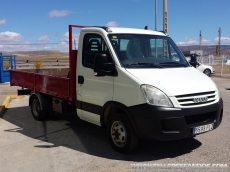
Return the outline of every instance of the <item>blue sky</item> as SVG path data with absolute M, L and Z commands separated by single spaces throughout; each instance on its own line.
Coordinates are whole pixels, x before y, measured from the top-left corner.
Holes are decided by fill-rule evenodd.
M 47 0 L 3 0 L 0 5 L 0 51 L 13 51 L 36 50 L 51 50 L 68 51 L 68 24 L 107 26 L 127 27 L 138 28 L 144 28 L 147 24 L 150 30 L 155 30 L 155 0 L 67 0 L 65 1 L 61 0 L 57 1 Z M 230 14 L 230 0 L 168 0 L 168 33 L 178 45 L 190 45 L 199 44 L 199 32 L 202 31 L 202 45 L 218 44 L 218 30 L 221 26 L 222 33 L 221 43 L 230 45 L 230 24 L 229 20 Z M 158 15 L 157 26 L 158 31 L 163 29 L 163 0 L 157 0 L 157 13 Z M 76 36 L 77 39 L 77 31 Z

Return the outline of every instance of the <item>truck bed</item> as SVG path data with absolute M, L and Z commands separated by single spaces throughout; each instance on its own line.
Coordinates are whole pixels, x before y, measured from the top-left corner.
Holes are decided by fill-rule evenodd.
M 70 79 L 68 76 L 69 72 L 69 68 L 56 68 L 54 69 L 24 69 L 10 70 L 10 80 L 11 86 L 18 86 L 32 90 L 36 92 L 39 92 L 65 99 L 72 101 L 73 100 L 73 96 L 71 96 L 70 91 Z
M 72 31 L 73 27 L 76 28 L 82 28 L 85 26 L 73 25 L 69 25 L 69 68 L 65 68 L 43 69 L 21 69 L 10 70 L 10 82 L 11 86 L 19 86 L 23 88 L 26 88 L 35 92 L 39 92 L 71 101 L 75 101 L 76 99 L 76 79 L 77 75 L 76 73 L 77 59 L 77 55 L 78 51 L 73 49 L 72 45 L 73 45 L 72 39 L 73 37 Z

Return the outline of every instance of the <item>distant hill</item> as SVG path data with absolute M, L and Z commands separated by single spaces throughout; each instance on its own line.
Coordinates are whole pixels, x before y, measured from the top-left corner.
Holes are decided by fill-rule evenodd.
M 17 59 L 67 59 L 69 58 L 69 54 L 68 53 L 64 53 L 59 51 L 17 51 L 13 52 L 3 52 L 3 54 L 12 54 L 17 56 Z
M 206 46 L 202 46 L 203 53 L 205 56 L 210 55 L 216 55 L 216 45 L 204 45 Z M 221 55 L 223 55 L 230 56 L 230 45 L 221 45 L 221 53 L 220 51 Z M 193 45 L 195 46 L 177 46 L 179 47 L 181 51 L 188 51 L 195 50 L 199 50 L 199 46 L 197 45 Z

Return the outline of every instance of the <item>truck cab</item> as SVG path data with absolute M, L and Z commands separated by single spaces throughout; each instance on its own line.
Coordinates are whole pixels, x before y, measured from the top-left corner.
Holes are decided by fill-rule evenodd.
M 178 48 L 169 36 L 161 32 L 140 29 L 120 28 L 112 28 L 88 27 L 81 30 L 78 50 L 77 75 L 77 113 L 82 119 L 107 128 L 110 137 L 110 141 L 114 149 L 120 152 L 127 152 L 133 149 L 136 145 L 138 138 L 144 138 L 160 140 L 171 140 L 191 137 L 218 127 L 222 119 L 223 105 L 219 90 L 213 81 L 190 65 Z

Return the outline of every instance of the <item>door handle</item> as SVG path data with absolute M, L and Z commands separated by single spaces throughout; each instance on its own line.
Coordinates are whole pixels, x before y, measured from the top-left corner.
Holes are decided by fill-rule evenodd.
M 78 84 L 83 84 L 84 82 L 84 77 L 79 75 L 78 78 Z

